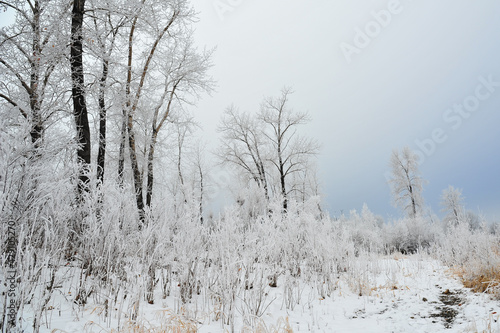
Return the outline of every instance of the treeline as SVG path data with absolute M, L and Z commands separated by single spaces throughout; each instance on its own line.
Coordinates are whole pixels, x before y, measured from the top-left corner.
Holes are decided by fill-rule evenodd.
M 193 36 L 196 14 L 188 0 L 154 1 L 75 1 L 71 3 L 38 0 L 32 2 L 16 1 L 0 3 L 3 9 L 15 17 L 15 23 L 2 28 L 0 63 L 2 83 L 0 87 L 0 102 L 2 106 L 2 132 L 10 137 L 2 144 L 19 152 L 19 144 L 25 150 L 16 161 L 20 166 L 25 162 L 46 164 L 46 172 L 54 174 L 63 169 L 69 172 L 77 190 L 75 201 L 81 200 L 92 186 L 114 183 L 135 195 L 139 228 L 145 221 L 145 216 L 155 202 L 155 194 L 169 189 L 179 206 L 195 197 L 199 200 L 199 210 L 203 215 L 204 186 L 208 178 L 204 145 L 192 135 L 198 125 L 189 110 L 203 93 L 211 93 L 215 82 L 209 75 L 213 50 L 201 50 L 194 45 Z M 309 196 L 318 194 L 318 186 L 311 157 L 318 152 L 318 143 L 297 134 L 297 127 L 309 121 L 307 113 L 293 112 L 289 104 L 291 90 L 285 87 L 278 98 L 265 98 L 256 117 L 238 112 L 235 107 L 229 107 L 220 123 L 221 143 L 217 154 L 222 162 L 235 166 L 236 176 L 244 182 L 243 187 L 253 180 L 262 191 L 266 201 L 275 196 L 282 196 L 284 211 L 290 196 L 303 201 Z M 168 166 L 171 172 L 161 172 Z
M 18 1 L 0 3 L 5 11 L 16 16 L 15 23 L 2 29 L 0 58 L 2 81 L 0 97 L 4 122 L 1 131 L 12 136 L 4 146 L 24 144 L 25 152 L 21 155 L 25 161 L 40 162 L 47 165 L 46 173 L 54 173 L 54 165 L 74 168 L 78 201 L 93 187 L 112 180 L 124 188 L 130 187 L 135 196 L 140 224 L 144 223 L 144 216 L 153 203 L 155 176 L 155 162 L 168 141 L 172 145 L 183 145 L 172 137 L 175 132 L 184 133 L 195 125 L 187 110 L 197 99 L 202 92 L 210 92 L 214 84 L 208 73 L 211 63 L 211 50 L 200 50 L 193 45 L 193 23 L 196 17 L 190 3 L 184 0 L 166 1 L 75 1 L 70 4 L 62 1 L 37 1 L 30 2 Z

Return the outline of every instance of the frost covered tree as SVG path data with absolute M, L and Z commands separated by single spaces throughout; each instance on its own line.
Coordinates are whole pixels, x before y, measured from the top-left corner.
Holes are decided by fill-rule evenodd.
M 193 180 L 192 193 L 193 191 L 193 201 L 197 203 L 199 219 L 202 224 L 204 221 L 204 203 L 206 195 L 206 188 L 208 180 L 207 174 L 208 164 L 205 157 L 204 152 L 206 148 L 199 140 L 195 146 L 194 153 L 192 163 L 194 165 Z
M 390 161 L 392 177 L 389 181 L 391 188 L 395 206 L 401 208 L 410 218 L 414 218 L 422 212 L 423 206 L 422 190 L 424 182 L 420 175 L 418 168 L 418 156 L 408 147 L 404 147 L 401 151 L 393 150 Z
M 441 198 L 442 211 L 447 213 L 444 219 L 445 223 L 449 223 L 458 224 L 460 220 L 464 217 L 464 207 L 463 205 L 464 199 L 462 195 L 462 190 L 455 188 L 450 185 L 447 189 L 443 190 Z
M 319 144 L 311 138 L 299 136 L 297 133 L 297 127 L 310 121 L 308 114 L 304 112 L 294 112 L 289 105 L 289 98 L 292 93 L 291 88 L 283 88 L 280 96 L 276 98 L 270 97 L 266 98 L 262 104 L 260 113 L 258 117 L 265 125 L 264 135 L 270 143 L 271 150 L 269 160 L 274 167 L 278 174 L 279 183 L 279 187 L 283 202 L 283 210 L 286 211 L 288 204 L 288 197 L 291 190 L 287 187 L 289 179 L 294 175 L 305 170 L 308 166 L 309 159 L 318 153 L 319 149 Z
M 14 15 L 14 23 L 0 27 L 0 168 L 2 172 L 0 179 L 0 255 L 2 259 L 0 274 L 4 282 L 8 267 L 15 269 L 16 293 L 4 296 L 0 302 L 0 331 L 7 332 L 22 331 L 13 327 L 21 323 L 17 320 L 4 321 L 7 310 L 17 319 L 30 304 L 34 309 L 32 327 L 34 332 L 38 331 L 42 316 L 53 292 L 50 279 L 58 269 L 58 264 L 68 246 L 70 235 L 75 233 L 68 222 L 74 220 L 73 208 L 74 190 L 71 180 L 74 165 L 73 160 L 74 146 L 70 146 L 70 136 L 74 136 L 71 120 L 63 110 L 69 110 L 70 86 L 67 61 L 69 38 L 71 7 L 69 2 L 41 0 L 17 1 L 0 1 L 0 12 Z M 11 263 L 5 262 L 5 253 L 10 253 Z M 7 304 L 15 304 L 14 308 L 7 309 Z
M 146 203 L 147 207 L 151 206 L 153 194 L 154 176 L 154 164 L 155 150 L 158 143 L 158 135 L 168 120 L 173 121 L 172 116 L 174 110 L 177 110 L 180 114 L 187 105 L 193 105 L 199 93 L 203 91 L 210 92 L 213 86 L 213 82 L 207 73 L 211 65 L 211 51 L 205 52 L 198 52 L 193 44 L 191 35 L 186 35 L 175 39 L 167 41 L 168 46 L 164 51 L 163 57 L 164 65 L 160 70 L 164 77 L 163 90 L 162 94 L 157 100 L 150 125 L 151 129 L 147 160 L 147 180 Z M 180 159 L 182 155 L 181 151 L 185 136 L 190 134 L 189 125 L 193 120 L 182 121 L 177 128 L 179 153 L 178 155 Z M 182 182 L 182 174 L 180 160 L 179 161 L 178 168 L 178 172 Z
M 254 180 L 257 185 L 264 190 L 265 198 L 269 198 L 268 187 L 265 162 L 267 145 L 262 136 L 262 125 L 253 117 L 246 113 L 240 113 L 233 105 L 225 110 L 218 129 L 222 136 L 221 144 L 216 154 L 223 163 L 230 164 L 241 170 Z
M 174 108 L 181 113 L 187 105 L 193 104 L 201 92 L 210 91 L 213 83 L 206 73 L 211 66 L 211 51 L 200 51 L 193 45 L 193 33 L 191 26 L 195 19 L 196 14 L 188 0 L 152 1 L 129 2 L 133 12 L 130 18 L 131 22 L 127 29 L 128 44 L 126 48 L 126 77 L 123 83 L 124 90 L 123 117 L 119 155 L 119 164 L 118 173 L 122 183 L 126 151 L 128 149 L 137 208 L 140 220 L 144 223 L 145 209 L 150 207 L 153 196 L 154 172 L 154 158 L 160 132 L 165 126 Z
M 314 178 L 313 165 L 310 159 L 318 153 L 319 145 L 315 140 L 298 135 L 298 127 L 310 121 L 308 114 L 303 112 L 294 112 L 289 105 L 289 97 L 293 92 L 288 88 L 284 88 L 278 98 L 271 97 L 265 98 L 261 105 L 260 112 L 254 117 L 246 113 L 241 113 L 233 106 L 228 108 L 223 116 L 219 130 L 222 134 L 221 145 L 217 153 L 222 162 L 234 165 L 252 180 L 262 189 L 267 200 L 273 195 L 281 197 L 283 211 L 287 210 L 289 196 L 295 194 L 297 199 L 304 202 L 307 193 L 318 193 Z
M 78 184 L 80 191 L 86 190 L 89 182 L 88 174 L 91 162 L 91 138 L 87 107 L 84 75 L 83 48 L 83 29 L 85 6 L 85 0 L 74 0 L 71 15 L 70 63 L 72 88 L 73 111 L 77 135 L 76 140 L 78 144 L 77 152 L 78 162 L 80 164 L 79 177 L 79 182 Z
M 91 80 L 87 92 L 89 96 L 89 109 L 93 108 L 92 101 L 96 104 L 98 124 L 98 131 L 97 135 L 98 151 L 96 162 L 96 173 L 97 179 L 102 185 L 104 181 L 106 166 L 106 155 L 108 136 L 107 127 L 109 127 L 108 118 L 113 115 L 109 111 L 113 112 L 113 107 L 120 99 L 118 95 L 118 89 L 114 87 L 119 82 L 123 68 L 118 68 L 121 61 L 117 49 L 124 44 L 123 37 L 120 33 L 130 22 L 129 16 L 119 2 L 107 2 L 105 6 L 98 0 L 87 0 L 87 11 L 91 23 L 86 26 L 85 34 L 89 42 L 86 49 L 86 54 L 89 64 L 86 69 L 91 73 L 87 74 Z M 94 58 L 94 62 L 89 61 Z
M 443 220 L 446 225 L 456 226 L 462 223 L 466 224 L 471 230 L 475 230 L 480 228 L 483 221 L 480 216 L 471 211 L 467 211 L 464 204 L 464 198 L 462 194 L 462 190 L 457 188 L 450 186 L 442 192 L 441 201 L 442 211 L 447 213 Z
M 198 125 L 191 116 L 184 114 L 176 114 L 171 116 L 167 131 L 170 135 L 169 140 L 172 144 L 166 153 L 169 161 L 169 172 L 170 176 L 167 182 L 167 186 L 171 195 L 174 213 L 177 217 L 195 214 L 199 207 L 197 200 L 203 195 L 194 196 L 194 193 L 198 191 L 198 188 L 202 188 L 204 169 L 205 167 L 202 162 L 202 153 L 194 139 L 194 134 Z M 162 169 L 167 167 L 165 164 Z M 200 178 L 200 183 L 197 182 Z
M 3 27 L 0 32 L 0 102 L 6 102 L 5 107 L 12 108 L 12 113 L 20 114 L 30 126 L 30 138 L 35 148 L 40 147 L 48 121 L 60 101 L 66 97 L 61 91 L 65 91 L 67 87 L 61 87 L 62 78 L 53 79 L 58 75 L 58 71 L 67 51 L 67 35 L 63 32 L 69 28 L 65 23 L 64 18 L 68 15 L 69 5 L 58 1 L 36 0 L 31 2 L 21 1 L 0 1 L 0 10 L 12 12 L 16 18 L 15 24 Z

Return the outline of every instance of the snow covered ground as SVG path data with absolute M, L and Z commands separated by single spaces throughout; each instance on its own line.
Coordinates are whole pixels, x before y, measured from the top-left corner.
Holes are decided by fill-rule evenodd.
M 500 302 L 485 294 L 476 294 L 464 288 L 452 271 L 438 262 L 426 256 L 417 255 L 406 257 L 399 255 L 369 260 L 364 258 L 350 264 L 349 270 L 351 274 L 341 274 L 331 292 L 325 291 L 329 296 L 321 295 L 321 286 L 305 282 L 299 277 L 288 283 L 281 283 L 288 277 L 280 275 L 276 289 L 266 285 L 263 297 L 259 299 L 236 299 L 235 304 L 234 332 L 241 332 L 500 332 Z M 107 309 L 102 305 L 89 303 L 81 310 L 72 304 L 64 294 L 69 292 L 62 288 L 52 299 L 44 316 L 40 332 L 118 332 L 117 327 L 122 328 L 130 324 L 128 332 L 187 332 L 191 329 L 200 332 L 232 332 L 232 326 L 222 324 L 221 316 L 216 307 L 208 305 L 206 295 L 194 296 L 188 304 L 181 304 L 177 290 L 172 290 L 171 296 L 162 300 L 159 294 L 154 305 L 141 303 L 136 327 L 143 327 L 135 331 L 125 315 L 129 306 L 125 303 L 115 309 Z M 259 316 L 249 316 L 245 308 L 259 308 Z M 32 319 L 26 312 L 24 318 L 27 330 Z M 295 288 L 283 288 L 292 284 Z M 260 302 L 260 304 L 248 304 L 248 302 Z M 107 310 L 111 315 L 103 316 Z

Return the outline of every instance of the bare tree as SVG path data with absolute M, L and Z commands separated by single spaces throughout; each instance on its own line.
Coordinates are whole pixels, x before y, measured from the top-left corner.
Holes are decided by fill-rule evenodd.
M 74 0 L 73 3 L 71 27 L 71 43 L 70 47 L 71 51 L 70 65 L 71 69 L 73 110 L 77 134 L 77 142 L 79 146 L 77 150 L 78 163 L 81 164 L 79 174 L 79 187 L 80 191 L 84 190 L 89 182 L 88 173 L 88 169 L 91 163 L 91 139 L 86 100 L 83 63 L 83 22 L 85 7 L 85 0 Z
M 459 189 L 457 189 L 450 185 L 447 189 L 443 190 L 442 197 L 441 195 L 442 202 L 441 200 L 442 211 L 448 213 L 444 219 L 445 222 L 450 222 L 455 224 L 459 223 L 460 219 L 464 217 L 464 208 L 463 203 L 464 199 L 462 195 L 462 191 Z
M 134 175 L 134 186 L 136 193 L 136 200 L 140 218 L 142 222 L 144 214 L 144 206 L 142 192 L 142 178 L 138 170 L 135 146 L 135 138 L 133 128 L 133 116 L 132 112 L 134 111 L 132 99 L 134 99 L 132 89 L 134 54 L 134 42 L 135 34 L 140 16 L 146 0 L 142 0 L 133 4 L 134 13 L 131 18 L 131 23 L 128 34 L 127 56 L 125 90 L 122 125 L 121 132 L 121 138 L 119 151 L 118 172 L 119 183 L 123 185 L 125 157 L 125 153 L 127 137 L 129 137 L 129 142 L 131 153 L 131 164 Z M 137 87 L 137 91 L 135 99 L 139 99 L 147 72 L 150 59 L 143 69 L 143 75 L 141 75 L 141 84 Z M 151 51 L 153 55 L 156 48 L 157 42 L 154 43 Z
M 185 169 L 185 165 L 184 160 L 187 154 L 188 157 L 191 144 L 190 140 L 189 140 L 194 131 L 196 124 L 191 117 L 183 114 L 171 115 L 170 124 L 170 133 L 172 137 L 170 141 L 174 142 L 172 151 L 169 155 L 171 161 L 174 166 L 172 181 L 172 189 L 171 191 L 174 197 L 176 215 L 179 216 L 181 211 L 184 209 L 186 204 L 188 204 L 189 192 L 187 189 L 187 184 L 184 173 Z M 176 204 L 178 200 L 181 205 Z M 151 164 L 153 161 L 151 158 Z
M 194 162 L 195 170 L 195 174 L 193 188 L 193 198 L 196 192 L 195 190 L 196 186 L 196 182 L 198 182 L 199 193 L 198 200 L 198 211 L 200 222 L 203 223 L 204 221 L 204 211 L 205 189 L 207 181 L 206 170 L 206 163 L 204 153 L 206 147 L 199 142 L 198 142 L 195 148 Z
M 68 13 L 69 7 L 68 3 L 61 3 L 57 1 L 37 0 L 30 2 L 16 0 L 18 1 L 0 1 L 0 9 L 12 11 L 16 17 L 16 23 L 0 30 L 0 68 L 2 68 L 0 83 L 0 98 L 20 113 L 30 126 L 30 137 L 35 149 L 40 147 L 47 121 L 54 111 L 54 107 L 61 98 L 61 87 L 51 78 L 64 57 L 64 52 L 67 50 L 63 32 L 65 28 L 63 19 Z
M 174 108 L 181 110 L 185 105 L 193 102 L 192 97 L 197 97 L 200 90 L 210 90 L 212 83 L 207 77 L 207 71 L 211 66 L 210 62 L 211 52 L 198 52 L 194 47 L 192 41 L 192 32 L 188 25 L 194 20 L 195 13 L 187 0 L 175 0 L 164 2 L 142 0 L 135 10 L 135 15 L 132 20 L 128 36 L 127 78 L 125 85 L 125 104 L 123 109 L 124 121 L 119 161 L 119 174 L 121 178 L 123 173 L 125 141 L 127 136 L 137 206 L 140 218 L 143 223 L 145 208 L 151 205 L 153 193 L 154 175 L 154 158 L 159 133 Z M 140 153 L 135 129 L 137 112 L 147 113 L 152 110 L 150 123 L 138 124 L 145 126 L 150 134 L 148 142 L 144 147 L 144 158 L 141 165 Z M 141 53 L 144 61 L 137 67 L 135 46 L 138 39 L 142 41 Z M 147 185 L 144 191 L 144 169 L 147 173 L 146 178 Z
M 194 104 L 193 97 L 197 98 L 198 94 L 202 91 L 210 92 L 213 86 L 212 80 L 208 77 L 207 73 L 211 65 L 211 57 L 212 51 L 206 51 L 200 54 L 194 49 L 190 35 L 172 41 L 166 55 L 164 65 L 161 69 L 161 72 L 164 77 L 164 90 L 155 107 L 151 123 L 151 135 L 149 143 L 149 148 L 147 160 L 147 180 L 146 205 L 150 207 L 153 195 L 154 173 L 154 156 L 159 134 L 165 123 L 171 115 L 175 107 L 180 113 L 185 106 Z M 178 129 L 178 172 L 181 183 L 183 186 L 183 180 L 181 167 L 182 147 L 184 140 L 190 129 L 190 126 L 180 126 Z M 193 120 L 189 119 L 181 124 L 187 125 L 193 124 Z
M 58 133 L 57 142 L 51 142 L 49 127 L 56 128 L 57 117 L 64 117 L 61 109 L 67 109 L 69 78 L 64 72 L 68 48 L 70 3 L 66 2 L 41 0 L 25 1 L 0 1 L 0 9 L 14 15 L 15 23 L 0 28 L 0 110 L 1 128 L 0 147 L 2 163 L 0 181 L 0 216 L 1 224 L 11 226 L 15 232 L 9 241 L 17 246 L 13 251 L 15 258 L 12 264 L 17 271 L 16 276 L 21 293 L 9 299 L 16 304 L 13 315 L 31 301 L 37 286 L 43 285 L 47 287 L 37 301 L 37 308 L 34 312 L 33 331 L 39 331 L 41 315 L 52 294 L 51 284 L 44 281 L 49 275 L 42 273 L 45 266 L 56 267 L 66 247 L 68 233 L 62 232 L 68 230 L 67 221 L 73 217 L 71 208 L 62 202 L 72 201 L 73 188 L 65 191 L 64 186 L 54 186 L 53 179 L 60 179 L 61 184 L 67 184 L 68 177 L 61 176 L 68 168 L 54 172 L 62 154 L 68 146 L 63 133 Z M 1 330 L 16 331 L 6 321 L 0 320 Z M 49 232 L 45 222 L 50 219 L 53 232 Z M 7 228 L 0 233 L 7 235 Z M 12 320 L 12 324 L 16 324 L 17 320 Z M 64 217 L 58 213 L 63 212 Z
M 199 220 L 202 224 L 204 220 L 204 205 L 206 198 L 206 189 L 210 183 L 210 177 L 208 171 L 209 165 L 206 160 L 205 155 L 206 145 L 198 139 L 194 141 L 191 134 L 189 144 L 183 143 L 183 149 L 179 151 L 184 155 L 187 168 L 183 167 L 183 169 L 187 169 L 188 173 L 182 176 L 183 182 L 181 186 L 182 198 L 187 208 L 188 212 L 193 220 Z M 187 137 L 182 140 L 188 139 Z
M 418 168 L 418 157 L 415 153 L 411 151 L 409 147 L 404 147 L 401 152 L 395 149 L 392 153 L 390 161 L 390 165 L 392 170 L 392 179 L 388 182 L 390 183 L 395 206 L 400 208 L 407 213 L 410 218 L 414 218 L 422 212 L 423 206 L 422 190 L 424 182 L 420 175 Z
M 297 201 L 304 203 L 307 199 L 313 196 L 320 196 L 320 187 L 319 180 L 317 174 L 317 169 L 314 163 L 308 163 L 301 171 L 294 174 L 292 180 L 289 193 L 293 194 Z M 317 208 L 321 211 L 320 207 Z
M 120 149 L 119 166 L 119 177 L 123 177 L 124 150 L 126 137 L 128 136 L 128 146 L 133 176 L 137 207 L 141 224 L 144 222 L 144 215 L 143 178 L 138 161 L 134 126 L 134 116 L 140 102 L 147 76 L 153 70 L 151 66 L 158 46 L 164 37 L 169 35 L 167 32 L 182 14 L 186 6 L 185 1 L 181 0 L 172 3 L 166 3 L 164 7 L 160 6 L 157 8 L 147 8 L 146 4 L 146 0 L 142 0 L 136 9 L 135 17 L 133 17 L 128 36 L 128 47 L 127 76 L 125 86 L 125 103 L 123 112 L 124 120 L 122 131 L 122 141 Z M 150 11 L 155 9 L 159 11 L 157 14 L 161 14 L 164 19 L 153 24 L 152 35 L 146 35 L 145 40 L 151 42 L 145 45 L 146 51 L 146 60 L 140 68 L 137 73 L 134 73 L 133 65 L 134 59 L 134 46 L 136 31 L 139 25 L 139 19 L 147 21 L 147 15 Z M 135 77 L 139 77 L 139 82 L 132 82 Z M 155 7 L 153 3 L 151 7 Z
M 109 94 L 109 89 L 108 78 L 112 70 L 111 66 L 117 67 L 117 60 L 113 60 L 113 54 L 120 37 L 119 31 L 124 28 L 126 24 L 130 24 L 129 15 L 121 10 L 118 4 L 112 2 L 108 2 L 103 6 L 102 2 L 98 2 L 92 0 L 88 3 L 90 7 L 86 11 L 92 20 L 93 25 L 89 27 L 88 36 L 95 42 L 89 43 L 88 53 L 92 54 L 97 60 L 100 66 L 100 72 L 95 73 L 97 89 L 97 104 L 99 124 L 98 131 L 98 153 L 96 162 L 97 166 L 97 178 L 102 184 L 104 180 L 105 170 L 107 135 L 107 113 L 109 106 L 107 102 L 107 94 Z
M 293 192 L 306 194 L 304 188 L 306 172 L 310 165 L 310 158 L 318 153 L 319 145 L 313 139 L 299 136 L 297 132 L 297 127 L 310 121 L 307 113 L 295 113 L 288 106 L 289 95 L 292 93 L 290 89 L 284 88 L 279 98 L 266 98 L 262 104 L 258 115 L 253 117 L 246 113 L 240 113 L 233 105 L 226 110 L 219 126 L 219 131 L 222 135 L 221 145 L 216 153 L 223 163 L 234 165 L 248 175 L 264 192 L 266 199 L 269 199 L 270 192 L 280 195 L 283 201 L 283 210 L 287 210 L 289 195 Z M 274 170 L 277 175 L 277 184 L 269 180 L 275 175 Z M 297 182 L 293 181 L 300 179 L 300 172 L 305 179 Z
M 221 145 L 216 154 L 223 163 L 231 164 L 243 170 L 263 189 L 267 199 L 269 199 L 269 193 L 266 175 L 265 158 L 266 143 L 262 134 L 263 130 L 262 126 L 257 119 L 253 118 L 247 113 L 241 113 L 233 106 L 227 108 L 221 120 L 218 130 L 222 135 Z
M 262 105 L 259 118 L 266 126 L 268 130 L 263 132 L 265 136 L 269 141 L 272 148 L 272 154 L 269 160 L 278 172 L 279 177 L 280 191 L 283 198 L 283 209 L 287 211 L 289 190 L 287 188 L 287 181 L 288 177 L 307 168 L 308 159 L 318 153 L 319 149 L 319 144 L 310 138 L 302 137 L 297 134 L 297 127 L 311 121 L 307 113 L 295 113 L 288 107 L 289 97 L 292 93 L 291 89 L 285 87 L 278 98 L 267 97 Z

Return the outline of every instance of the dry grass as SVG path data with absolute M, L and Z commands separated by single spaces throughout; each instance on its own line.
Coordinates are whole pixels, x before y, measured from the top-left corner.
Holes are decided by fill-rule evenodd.
M 262 321 L 261 321 L 253 328 L 244 328 L 242 329 L 242 333 L 293 333 L 293 330 L 290 325 L 289 322 L 288 318 L 284 319 L 283 318 L 279 318 L 276 325 L 272 325 L 269 327 Z
M 481 264 L 481 260 L 479 260 L 473 264 L 465 264 L 454 269 L 453 273 L 460 277 L 465 287 L 470 289 L 475 292 L 482 293 L 488 293 L 493 295 L 498 299 L 500 299 L 500 265 L 496 264 L 500 262 L 500 248 L 495 246 L 492 250 L 487 264 Z
M 483 293 L 484 292 L 492 294 L 500 298 L 500 267 L 491 267 L 493 268 L 482 269 L 473 272 L 469 271 L 464 272 L 459 274 L 465 287 L 469 288 L 475 292 Z
M 174 314 L 169 310 L 165 310 L 157 312 L 157 319 L 161 324 L 158 326 L 142 321 L 135 322 L 131 321 L 126 322 L 123 327 L 119 330 L 112 329 L 108 331 L 99 325 L 93 322 L 87 323 L 86 328 L 90 328 L 92 326 L 98 326 L 101 330 L 101 332 L 116 333 L 196 333 L 198 330 L 197 326 L 195 322 L 182 316 Z
M 195 325 L 191 323 L 178 320 L 170 323 L 160 325 L 159 327 L 147 327 L 146 325 L 134 323 L 129 323 L 131 324 L 125 326 L 122 330 L 118 331 L 110 331 L 113 333 L 117 332 L 122 333 L 195 333 L 199 330 Z
M 126 323 L 122 329 L 118 330 L 113 329 L 109 330 L 104 329 L 103 327 L 93 322 L 89 322 L 86 326 L 87 329 L 98 326 L 101 332 L 116 333 L 194 333 L 198 332 L 198 328 L 195 322 L 178 315 L 172 314 L 169 310 L 159 311 L 157 316 L 162 325 L 156 326 L 146 322 L 134 322 L 130 321 Z M 243 333 L 293 333 L 293 329 L 291 327 L 288 319 L 279 318 L 275 325 L 267 326 L 264 321 L 259 320 L 255 327 L 245 327 L 240 331 Z
M 406 259 L 407 257 L 407 256 L 398 251 L 397 251 L 392 254 L 392 258 L 397 261 L 400 260 Z

